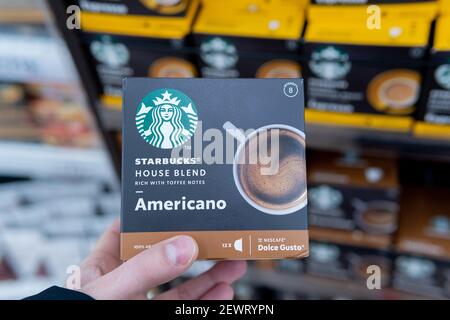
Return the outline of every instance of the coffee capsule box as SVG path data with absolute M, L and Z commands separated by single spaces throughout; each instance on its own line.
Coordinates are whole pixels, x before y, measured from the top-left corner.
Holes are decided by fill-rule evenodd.
M 298 53 L 300 49 L 300 39 L 303 31 L 304 21 L 303 7 L 297 4 L 289 3 L 282 7 L 277 4 L 258 1 L 251 5 L 237 1 L 230 4 L 219 2 L 207 2 L 201 9 L 193 28 L 193 38 L 198 54 L 201 76 L 209 78 L 301 78 L 301 68 Z
M 380 288 L 384 289 L 390 286 L 391 281 L 392 263 L 392 258 L 389 252 L 385 251 L 362 247 L 345 245 L 331 242 L 312 240 L 310 244 L 311 254 L 309 258 L 304 261 L 306 266 L 306 273 L 309 275 L 325 277 L 337 280 L 348 281 L 350 280 L 357 284 L 366 285 L 368 277 L 373 273 L 369 266 L 378 266 L 380 271 Z
M 439 0 L 439 12 L 442 14 L 449 14 L 450 12 L 450 1 L 448 0 Z
M 431 56 L 425 84 L 422 103 L 422 108 L 419 121 L 415 124 L 414 131 L 415 135 L 427 137 L 449 139 L 450 137 L 450 39 L 450 17 L 441 17 L 437 23 L 434 41 L 434 45 L 431 51 Z
M 394 285 L 397 289 L 420 295 L 438 298 L 450 298 L 450 210 L 446 201 L 450 192 L 449 188 L 410 187 L 405 189 L 402 199 L 402 206 L 400 218 L 400 225 L 395 245 L 398 253 L 395 262 Z
M 406 19 L 417 18 L 431 20 L 435 18 L 438 12 L 439 5 L 438 0 L 363 0 L 359 1 L 349 0 L 311 0 L 311 4 L 308 8 L 309 14 L 308 19 L 314 19 L 318 17 L 325 19 L 331 19 L 335 20 L 337 15 L 344 21 L 346 19 L 366 21 L 368 17 L 380 14 L 380 18 Z M 376 5 L 376 7 L 368 8 L 372 5 Z
M 311 226 L 311 235 L 322 240 L 336 241 L 353 245 L 364 245 L 369 247 L 386 248 L 390 246 L 393 234 L 397 228 L 398 213 L 399 207 L 398 203 L 399 191 L 397 166 L 395 161 L 385 159 L 345 157 L 330 153 L 314 153 L 310 155 L 310 164 L 308 168 L 308 194 L 309 222 Z
M 192 1 L 190 0 L 168 0 L 164 1 L 150 0 L 97 0 L 93 1 L 89 0 L 76 0 L 82 10 L 85 12 L 121 15 L 132 15 L 155 16 L 175 16 L 180 17 L 185 16 Z
M 192 54 L 185 48 L 185 40 L 169 39 L 126 37 L 102 34 L 88 34 L 84 33 L 82 37 L 85 49 L 90 58 L 90 61 L 98 76 L 99 90 L 101 93 L 101 100 L 104 106 L 120 110 L 122 105 L 121 101 L 122 93 L 122 80 L 127 77 L 165 77 L 172 78 L 176 77 L 180 78 L 195 77 L 198 75 Z
M 417 295 L 422 297 L 440 299 L 449 299 L 450 295 L 449 291 L 450 285 L 450 262 L 447 260 L 435 259 L 424 256 L 407 254 L 398 254 L 394 259 L 393 287 L 398 290 Z
M 192 22 L 196 14 L 200 4 L 200 0 L 169 0 L 165 1 L 149 0 L 79 0 L 75 1 L 67 1 L 67 5 L 74 4 L 80 5 L 81 11 L 81 29 L 87 32 L 108 33 L 119 35 L 154 37 L 178 38 L 180 34 L 185 34 L 189 33 Z
M 313 123 L 336 125 L 401 132 L 410 132 L 413 120 L 413 116 L 416 111 L 422 82 L 422 74 L 425 67 L 424 59 L 427 49 L 431 21 L 424 19 L 383 19 L 380 29 L 372 29 L 367 27 L 366 23 L 358 20 L 338 23 L 334 20 L 326 20 L 317 18 L 309 21 L 305 37 L 305 68 L 307 120 Z
M 122 183 L 121 258 L 126 260 L 157 242 L 181 234 L 191 235 L 199 243 L 199 259 L 266 259 L 299 258 L 308 256 L 307 203 L 303 101 L 303 81 L 299 79 L 167 79 L 129 78 L 124 81 Z

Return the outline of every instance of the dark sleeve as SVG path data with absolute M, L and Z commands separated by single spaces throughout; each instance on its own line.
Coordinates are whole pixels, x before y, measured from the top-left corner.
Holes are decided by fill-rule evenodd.
M 73 290 L 71 290 L 56 286 L 53 286 L 35 295 L 26 298 L 23 300 L 94 300 L 93 298 L 83 293 Z

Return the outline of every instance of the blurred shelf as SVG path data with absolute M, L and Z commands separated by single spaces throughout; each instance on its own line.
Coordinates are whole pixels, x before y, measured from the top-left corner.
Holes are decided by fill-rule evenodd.
M 378 130 L 362 129 L 328 125 L 308 124 L 306 125 L 307 141 L 307 145 L 313 149 L 343 152 L 353 151 L 354 152 L 361 152 L 370 155 L 390 157 L 402 157 L 410 159 L 438 161 L 450 162 L 450 140 L 442 139 L 418 138 L 409 133 L 391 132 Z
M 13 280 L 0 281 L 0 300 L 19 300 L 24 298 L 28 296 L 36 294 L 53 285 L 61 283 L 58 279 L 44 278 L 39 279 Z
M 99 111 L 99 114 L 101 119 L 103 123 L 104 128 L 107 130 L 121 130 L 122 124 L 122 113 L 121 108 L 108 107 L 100 103 L 98 103 L 96 107 Z
M 0 171 L 0 175 L 5 176 L 12 176 L 38 178 L 58 177 L 91 178 L 96 178 L 111 182 L 113 174 L 109 159 L 105 151 L 101 149 L 88 149 L 61 147 L 35 143 L 5 142 L 0 142 Z
M 367 300 L 380 299 L 421 300 L 430 298 L 401 292 L 392 289 L 370 290 L 363 286 L 351 281 L 342 281 L 308 275 L 303 275 L 288 273 L 283 273 L 275 271 L 268 271 L 255 268 L 250 268 L 242 281 L 254 286 L 260 286 L 267 287 L 285 292 L 302 294 L 307 293 L 312 295 L 348 298 L 355 299 L 369 299 Z
M 64 43 L 58 38 L 53 36 L 46 26 L 14 25 L 0 23 L 0 62 L 0 81 L 26 83 L 77 84 L 76 74 L 67 61 Z
M 20 24 L 24 23 L 31 24 L 43 24 L 46 22 L 45 15 L 40 9 L 36 8 L 28 8 L 12 7 L 8 8 L 2 7 L 2 9 L 0 12 L 0 23 L 15 23 Z

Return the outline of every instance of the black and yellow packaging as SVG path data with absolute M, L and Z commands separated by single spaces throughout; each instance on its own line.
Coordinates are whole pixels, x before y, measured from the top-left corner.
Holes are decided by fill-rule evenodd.
M 430 27 L 430 20 L 384 19 L 380 29 L 368 29 L 366 23 L 357 20 L 344 22 L 313 20 L 309 22 L 305 38 L 305 65 L 307 121 L 315 123 L 404 132 L 410 131 L 420 92 L 425 56 L 427 49 Z
M 355 20 L 366 21 L 371 18 L 390 19 L 416 19 L 433 20 L 436 16 L 438 12 L 438 0 L 349 0 L 311 0 L 311 4 L 308 9 L 308 20 L 324 19 L 325 21 L 330 19 L 335 20 L 337 16 L 343 21 L 348 19 Z
M 88 32 L 92 32 L 149 37 L 181 38 L 190 32 L 191 26 L 199 6 L 201 0 L 172 0 L 168 1 L 146 0 L 78 0 L 77 2 L 81 9 L 81 30 Z
M 102 105 L 108 108 L 121 110 L 122 84 L 123 79 L 127 77 L 186 78 L 195 77 L 198 75 L 197 68 L 194 63 L 194 57 L 192 53 L 186 49 L 183 40 L 148 38 L 128 37 L 109 35 L 89 34 L 83 33 L 82 37 L 87 53 L 91 58 L 91 63 L 97 74 L 100 88 Z
M 384 249 L 389 247 L 392 241 L 392 235 L 397 229 L 399 185 L 397 175 L 397 166 L 395 161 L 385 159 L 344 157 L 331 153 L 314 153 L 309 157 L 308 178 L 308 208 L 311 237 L 325 241 L 336 241 L 342 243 Z
M 431 52 L 431 56 L 423 93 L 423 106 L 421 111 L 420 120 L 414 125 L 414 133 L 416 136 L 433 138 L 450 139 L 450 17 L 446 16 L 439 19 L 437 23 L 434 41 L 434 45 Z
M 277 2 L 252 1 L 251 3 L 234 1 L 230 3 L 208 2 L 204 4 L 193 28 L 194 40 L 199 56 L 200 72 L 203 77 L 220 78 L 256 77 L 261 78 L 297 78 L 301 76 L 301 69 L 298 57 L 299 46 L 304 24 L 304 7 L 291 1 L 282 6 Z
M 402 199 L 399 229 L 395 245 L 398 254 L 395 260 L 395 268 L 393 285 L 396 289 L 419 295 L 441 299 L 448 299 L 450 295 L 450 245 L 450 210 L 446 200 L 450 193 L 450 189 L 425 187 L 410 187 L 405 189 Z

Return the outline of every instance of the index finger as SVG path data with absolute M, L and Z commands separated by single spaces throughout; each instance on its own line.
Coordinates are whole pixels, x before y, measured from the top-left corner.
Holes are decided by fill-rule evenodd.
M 81 287 L 87 284 L 118 267 L 121 263 L 120 256 L 120 222 L 118 218 L 114 222 L 102 235 L 91 253 L 81 264 Z

